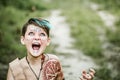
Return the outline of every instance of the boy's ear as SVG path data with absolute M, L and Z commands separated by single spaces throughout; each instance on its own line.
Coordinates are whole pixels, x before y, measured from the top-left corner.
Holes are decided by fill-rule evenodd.
M 51 39 L 49 37 L 47 44 L 48 47 L 51 41 Z
M 21 36 L 21 44 L 25 45 L 23 44 L 26 44 L 24 42 L 24 38 L 25 37 Z

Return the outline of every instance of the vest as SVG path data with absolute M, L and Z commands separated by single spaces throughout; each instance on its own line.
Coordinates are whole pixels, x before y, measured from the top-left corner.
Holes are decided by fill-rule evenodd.
M 16 80 L 26 80 L 23 70 L 18 58 L 17 58 L 9 64 L 11 70 L 14 78 Z
M 25 64 L 26 60 L 25 57 L 20 60 L 17 58 L 10 63 L 9 66 L 11 70 L 12 74 L 14 78 L 14 80 L 36 80 L 36 78 L 37 77 L 33 76 L 33 72 L 31 72 L 31 70 L 29 68 L 28 64 Z M 56 66 L 59 65 L 61 65 L 57 62 L 56 58 L 57 60 L 57 58 L 51 55 L 48 55 L 48 60 L 46 60 L 45 64 L 47 65 L 44 65 L 42 76 L 40 76 L 40 80 L 50 80 L 52 79 L 46 79 L 46 75 L 47 77 L 48 78 L 48 75 L 45 74 L 48 72 L 51 72 L 52 70 L 54 68 L 55 70 L 59 71 L 59 72 L 55 78 L 53 79 L 52 80 L 66 80 L 63 78 L 63 74 L 61 74 L 62 72 L 60 66 Z M 52 67 L 54 67 L 52 69 L 51 67 Z M 53 70 L 52 74 L 54 72 Z M 50 65 L 51 65 L 53 66 L 49 66 Z M 48 70 L 51 69 L 50 71 Z M 55 62 L 55 66 L 54 64 Z

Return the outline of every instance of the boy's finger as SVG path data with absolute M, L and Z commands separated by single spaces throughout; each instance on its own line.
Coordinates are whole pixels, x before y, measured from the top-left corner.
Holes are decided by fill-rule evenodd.
M 88 70 L 93 73 L 94 74 L 95 74 L 95 70 L 91 68 Z
M 89 72 L 90 76 L 93 78 L 94 77 L 94 73 L 93 72 Z
M 80 77 L 80 80 L 88 80 L 82 77 Z
M 83 74 L 87 74 L 87 72 L 85 70 L 81 73 Z
M 93 77 L 89 74 L 83 74 L 83 78 L 87 80 L 91 80 L 92 78 Z

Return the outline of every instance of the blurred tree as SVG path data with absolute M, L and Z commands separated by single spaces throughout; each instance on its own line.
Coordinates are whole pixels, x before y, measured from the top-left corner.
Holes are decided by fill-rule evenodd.
M 8 6 L 12 6 L 19 9 L 24 10 L 32 10 L 33 6 L 34 7 L 38 9 L 43 10 L 47 9 L 46 5 L 43 4 L 43 0 L 35 0 L 37 1 L 31 0 L 23 0 L 25 1 L 21 0 L 0 0 L 0 5 L 4 7 Z

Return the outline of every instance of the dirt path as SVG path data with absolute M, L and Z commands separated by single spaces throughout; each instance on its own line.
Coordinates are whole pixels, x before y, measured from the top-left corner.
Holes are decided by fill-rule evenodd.
M 55 44 L 59 46 L 55 48 L 57 49 L 55 49 L 58 54 L 57 55 L 59 56 L 61 63 L 62 64 L 65 77 L 66 80 L 79 80 L 79 78 L 81 75 L 81 71 L 85 69 L 87 69 L 87 70 L 92 67 L 95 68 L 96 66 L 96 65 L 93 60 L 89 57 L 84 55 L 82 52 L 82 51 L 74 49 L 73 47 L 72 49 L 72 42 L 75 41 L 72 37 L 71 39 L 70 32 L 70 27 L 66 22 L 66 18 L 63 16 L 61 16 L 61 11 L 59 10 L 55 10 L 51 11 L 51 16 L 47 18 L 52 24 L 54 26 L 51 31 L 52 35 L 53 35 L 52 44 Z

